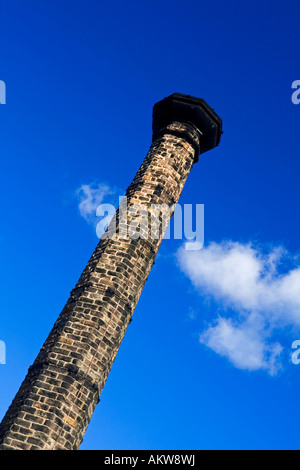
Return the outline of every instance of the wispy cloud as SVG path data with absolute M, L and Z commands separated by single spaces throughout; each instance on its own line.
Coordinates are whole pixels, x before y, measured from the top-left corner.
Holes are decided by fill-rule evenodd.
M 230 241 L 218 244 L 212 243 L 201 251 L 188 251 L 183 248 L 178 251 L 178 259 L 181 268 L 191 281 L 202 297 L 209 297 L 215 300 L 217 308 L 223 310 L 222 316 L 216 315 L 209 326 L 200 334 L 199 341 L 220 355 L 225 357 L 238 368 L 250 370 L 265 370 L 274 375 L 281 366 L 281 355 L 283 348 L 275 338 L 275 332 L 291 329 L 300 330 L 300 268 L 297 263 L 297 259 L 281 247 L 272 248 L 266 254 L 262 249 L 251 244 L 243 244 Z
M 98 220 L 96 213 L 97 207 L 105 201 L 108 197 L 112 197 L 116 194 L 116 190 L 111 188 L 109 185 L 91 183 L 93 184 L 83 184 L 78 188 L 76 192 L 76 196 L 78 201 L 78 207 L 80 215 L 89 223 L 95 225 Z
M 266 370 L 272 375 L 276 374 L 280 368 L 280 358 L 283 348 L 278 342 L 270 343 L 268 336 L 260 326 L 260 319 L 258 319 L 258 324 L 249 325 L 247 321 L 239 323 L 239 322 L 234 323 L 232 319 L 218 318 L 214 325 L 205 330 L 199 337 L 200 342 L 227 359 L 237 368 L 251 371 L 260 370 Z

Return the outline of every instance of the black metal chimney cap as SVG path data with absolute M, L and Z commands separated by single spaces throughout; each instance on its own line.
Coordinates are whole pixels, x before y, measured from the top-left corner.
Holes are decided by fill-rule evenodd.
M 178 93 L 175 93 L 156 103 L 153 108 L 153 122 L 152 126 L 153 134 L 157 133 L 164 127 L 174 121 L 185 122 L 190 122 L 198 129 L 201 135 L 200 144 L 200 154 L 214 148 L 219 145 L 222 132 L 222 120 L 210 106 L 206 102 L 204 99 L 194 97 Z

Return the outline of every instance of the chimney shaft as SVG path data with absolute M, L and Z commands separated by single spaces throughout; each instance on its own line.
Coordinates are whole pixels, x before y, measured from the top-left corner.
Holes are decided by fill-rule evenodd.
M 150 229 L 142 238 L 130 237 L 130 231 L 136 219 L 135 209 L 141 204 L 151 212 L 153 203 L 159 205 L 163 211 L 173 207 L 177 202 L 193 164 L 200 154 L 218 145 L 221 133 L 222 121 L 203 100 L 176 93 L 154 105 L 153 111 L 153 142 L 147 155 L 126 193 L 128 238 L 121 236 L 123 209 L 121 204 L 104 238 L 100 241 L 35 361 L 31 367 L 0 426 L 0 450 L 75 450 L 79 447 L 132 316 L 164 235 L 161 229 L 158 238 L 151 237 Z

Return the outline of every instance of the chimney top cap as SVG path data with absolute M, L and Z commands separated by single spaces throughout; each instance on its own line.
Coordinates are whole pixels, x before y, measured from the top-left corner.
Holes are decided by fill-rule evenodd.
M 210 106 L 206 102 L 204 99 L 198 98 L 188 95 L 177 93 L 173 93 L 173 94 L 156 103 L 153 108 L 153 125 L 152 123 L 153 134 L 157 133 L 164 127 L 174 121 L 185 122 L 192 123 L 198 130 L 200 134 L 200 154 L 201 154 L 219 145 L 222 132 L 222 120 Z

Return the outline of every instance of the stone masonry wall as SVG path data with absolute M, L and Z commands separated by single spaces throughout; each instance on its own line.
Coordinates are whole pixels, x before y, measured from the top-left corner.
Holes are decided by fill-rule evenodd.
M 100 241 L 35 361 L 29 369 L 26 377 L 5 416 L 0 426 L 0 450 L 75 450 L 79 447 L 111 368 L 148 276 L 163 237 L 163 233 L 157 238 L 151 238 L 149 233 L 147 239 L 122 239 L 118 233 L 110 234 L 112 224 L 107 231 L 110 236 Z M 192 167 L 195 155 L 193 141 L 199 145 L 198 135 L 191 125 L 174 122 L 165 129 L 153 143 L 145 159 L 126 193 L 128 206 L 142 204 L 148 208 L 151 214 L 151 204 L 165 204 L 169 207 L 177 203 L 187 177 Z M 116 221 L 118 229 L 122 224 L 119 209 L 116 214 Z M 135 219 L 132 215 L 127 221 L 132 224 Z

